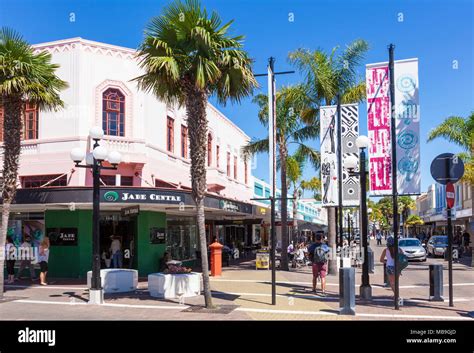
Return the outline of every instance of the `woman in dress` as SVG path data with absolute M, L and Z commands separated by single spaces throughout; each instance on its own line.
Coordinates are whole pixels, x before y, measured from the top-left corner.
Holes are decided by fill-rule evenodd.
M 49 239 L 46 235 L 41 242 L 39 248 L 39 255 L 38 259 L 40 266 L 40 284 L 46 286 L 47 284 L 46 280 L 47 276 L 48 268 L 49 256 L 49 252 L 50 244 Z

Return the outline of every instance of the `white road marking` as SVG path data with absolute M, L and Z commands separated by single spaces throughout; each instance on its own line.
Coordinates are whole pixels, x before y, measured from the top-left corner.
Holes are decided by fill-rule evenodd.
M 401 318 L 424 319 L 457 320 L 468 320 L 472 321 L 474 319 L 463 317 L 455 316 L 417 315 L 390 314 L 372 314 L 356 313 L 355 317 L 356 316 L 363 317 L 372 317 L 395 318 Z M 266 309 L 244 308 L 238 308 L 234 310 L 236 311 L 262 313 L 289 314 L 311 315 L 320 316 L 340 316 L 336 313 L 327 312 L 305 311 L 279 310 Z
M 179 305 L 180 306 L 171 305 L 167 306 L 151 305 L 143 305 L 125 304 L 109 303 L 105 303 L 100 306 L 113 307 L 118 307 L 148 309 L 162 309 L 179 310 L 183 310 L 189 308 L 189 306 Z M 49 301 L 31 300 L 21 299 L 19 300 L 14 300 L 13 302 L 25 303 L 34 304 L 60 305 L 66 305 L 70 306 L 79 305 L 91 305 L 85 302 L 77 302 L 55 301 Z

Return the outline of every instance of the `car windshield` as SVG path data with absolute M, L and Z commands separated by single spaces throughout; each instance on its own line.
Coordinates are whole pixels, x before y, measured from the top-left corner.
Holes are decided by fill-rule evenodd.
M 447 237 L 445 236 L 441 236 L 443 237 L 433 237 L 433 242 L 434 244 L 438 244 L 442 245 L 443 244 L 447 244 Z
M 420 246 L 420 241 L 415 239 L 406 239 L 404 240 L 400 240 L 399 242 L 399 246 L 404 247 L 416 246 Z

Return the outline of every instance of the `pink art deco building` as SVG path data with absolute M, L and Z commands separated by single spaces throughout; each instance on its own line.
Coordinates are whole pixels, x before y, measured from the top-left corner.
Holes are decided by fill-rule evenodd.
M 18 243 L 26 232 L 33 235 L 37 242 L 46 233 L 52 238 L 50 270 L 52 276 L 84 277 L 91 264 L 92 176 L 89 169 L 76 168 L 70 157 L 71 149 L 78 147 L 91 151 L 89 129 L 93 126 L 101 126 L 106 134 L 100 143 L 109 150 L 119 151 L 124 159 L 117 171 L 102 171 L 101 216 L 101 247 L 106 259 L 111 235 L 120 237 L 123 248 L 133 255 L 124 261 L 124 266 L 138 269 L 141 275 L 157 271 L 160 258 L 165 251 L 170 251 L 174 259 L 193 260 L 200 255 L 190 190 L 190 167 L 188 133 L 184 109 L 168 106 L 148 93 L 139 90 L 133 79 L 142 74 L 135 50 L 78 38 L 35 44 L 36 51 L 46 51 L 52 54 L 52 61 L 60 65 L 56 74 L 70 86 L 60 93 L 66 107 L 58 112 L 42 111 L 29 104 L 25 105 L 22 148 L 19 176 L 19 188 L 9 231 Z M 250 140 L 247 135 L 212 105 L 208 103 L 207 112 L 209 128 L 208 134 L 206 224 L 209 240 L 216 235 L 222 241 L 244 248 L 252 246 L 252 225 L 260 221 L 251 202 L 254 186 L 249 163 L 241 157 L 240 148 Z M 0 121 L 4 117 L 0 109 Z

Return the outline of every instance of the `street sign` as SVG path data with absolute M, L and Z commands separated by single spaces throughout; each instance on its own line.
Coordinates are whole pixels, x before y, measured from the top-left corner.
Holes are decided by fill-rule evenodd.
M 432 161 L 430 169 L 432 177 L 439 183 L 445 185 L 450 182 L 455 183 L 461 179 L 464 173 L 464 164 L 462 160 L 455 155 L 451 153 L 444 153 L 439 155 Z
M 454 186 L 450 181 L 446 186 L 446 197 L 447 207 L 449 208 L 453 208 L 455 200 L 455 195 Z

